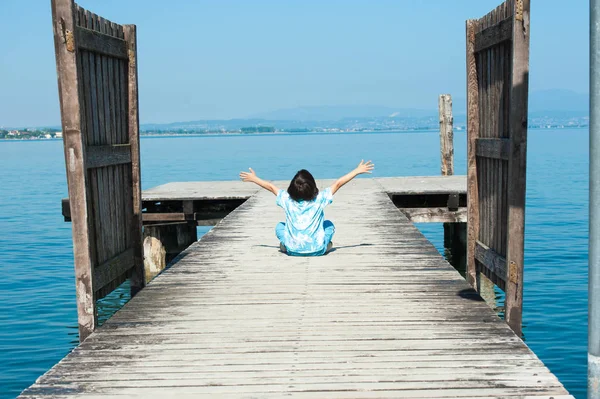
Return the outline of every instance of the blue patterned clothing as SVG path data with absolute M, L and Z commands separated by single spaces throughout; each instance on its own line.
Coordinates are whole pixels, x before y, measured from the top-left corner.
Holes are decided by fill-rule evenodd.
M 324 227 L 324 208 L 331 203 L 333 199 L 333 195 L 329 187 L 319 193 L 317 197 L 311 201 L 294 201 L 285 190 L 279 190 L 276 201 L 277 205 L 284 209 L 286 216 L 286 223 L 278 225 L 276 233 L 281 242 L 286 248 L 289 255 L 320 255 L 324 254 L 330 241 L 334 231 L 333 224 L 329 221 L 327 231 Z

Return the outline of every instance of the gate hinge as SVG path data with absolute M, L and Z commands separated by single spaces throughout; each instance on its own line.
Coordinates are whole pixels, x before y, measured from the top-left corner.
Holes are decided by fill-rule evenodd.
M 519 21 L 523 21 L 523 0 L 516 0 L 515 20 Z
M 67 51 L 72 52 L 76 51 L 75 50 L 75 45 L 73 32 L 69 30 L 66 30 L 65 33 L 65 39 Z

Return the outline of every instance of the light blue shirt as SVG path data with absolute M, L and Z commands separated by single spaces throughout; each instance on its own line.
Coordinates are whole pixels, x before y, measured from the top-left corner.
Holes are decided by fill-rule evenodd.
M 326 188 L 325 190 L 321 191 L 315 199 L 311 201 L 306 201 L 302 200 L 298 202 L 292 199 L 285 190 L 279 190 L 276 200 L 276 204 L 285 210 L 286 218 L 286 226 L 284 236 L 284 244 L 289 252 L 300 254 L 311 254 L 320 252 L 324 252 L 328 243 L 325 243 L 325 233 L 323 225 L 324 219 L 324 208 L 328 205 L 332 203 L 333 195 L 330 188 Z

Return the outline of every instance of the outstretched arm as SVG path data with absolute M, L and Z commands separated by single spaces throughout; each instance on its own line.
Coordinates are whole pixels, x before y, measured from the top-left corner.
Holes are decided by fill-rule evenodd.
M 332 194 L 335 194 L 339 189 L 358 175 L 366 173 L 370 173 L 374 168 L 374 164 L 370 161 L 365 162 L 361 160 L 360 164 L 353 170 L 347 174 L 337 180 L 331 187 Z
M 240 172 L 240 178 L 245 182 L 250 182 L 254 183 L 267 190 L 271 192 L 275 195 L 277 195 L 279 190 L 276 186 L 269 182 L 265 181 L 258 177 L 254 171 L 250 167 L 249 169 L 250 172 Z

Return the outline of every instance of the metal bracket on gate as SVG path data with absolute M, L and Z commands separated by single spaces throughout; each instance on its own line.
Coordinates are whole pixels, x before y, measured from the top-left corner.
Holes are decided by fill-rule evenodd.
M 448 198 L 447 206 L 449 211 L 454 211 L 458 210 L 459 206 L 459 195 L 457 194 L 450 194 Z
M 70 52 L 74 52 L 75 51 L 75 47 L 74 36 L 72 31 L 66 28 L 64 19 L 61 18 L 59 22 L 61 32 L 63 37 L 63 41 L 66 45 L 66 49 Z

